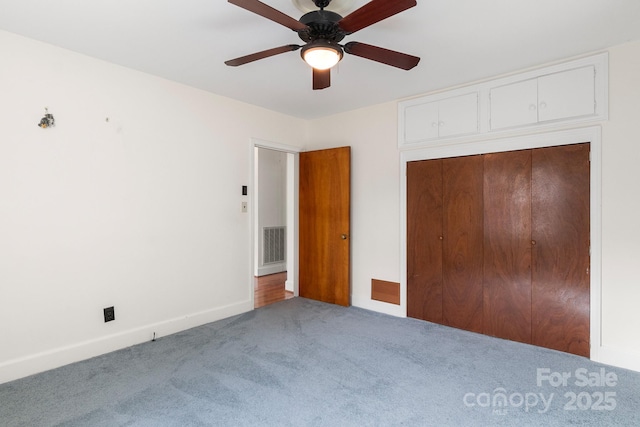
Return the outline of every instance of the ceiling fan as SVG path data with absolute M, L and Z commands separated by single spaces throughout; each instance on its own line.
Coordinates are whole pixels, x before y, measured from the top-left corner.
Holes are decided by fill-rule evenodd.
M 420 58 L 415 56 L 363 43 L 352 41 L 343 45 L 339 44 L 346 36 L 417 5 L 416 0 L 373 0 L 344 17 L 334 12 L 325 9 L 332 0 L 312 0 L 319 10 L 308 12 L 297 20 L 257 0 L 227 0 L 231 3 L 289 28 L 297 33 L 304 45 L 290 44 L 258 52 L 224 62 L 229 66 L 238 66 L 283 53 L 301 49 L 301 56 L 313 69 L 313 90 L 325 89 L 330 86 L 330 69 L 342 59 L 344 52 L 357 56 L 406 70 L 410 70 L 418 64 Z

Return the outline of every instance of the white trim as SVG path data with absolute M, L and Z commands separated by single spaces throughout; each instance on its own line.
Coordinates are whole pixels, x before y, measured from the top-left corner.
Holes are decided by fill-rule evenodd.
M 251 138 L 253 147 L 257 147 L 262 148 L 279 151 L 290 153 L 298 153 L 304 150 L 299 147 L 293 146 L 259 139 L 255 138 Z
M 591 142 L 590 187 L 590 217 L 591 258 L 590 295 L 591 300 L 590 325 L 591 359 L 595 361 L 601 361 L 602 341 L 601 333 L 602 269 L 601 263 L 602 245 L 602 214 L 601 210 L 602 200 L 602 157 L 601 126 L 589 127 L 521 136 L 470 141 L 460 144 L 454 144 L 423 148 L 400 153 L 400 275 L 401 307 L 406 316 L 407 304 L 407 260 L 406 239 L 407 227 L 406 218 L 407 188 L 406 178 L 407 162 L 413 161 L 461 156 L 572 144 L 586 142 Z
M 247 301 L 178 317 L 129 330 L 63 347 L 57 348 L 20 358 L 6 361 L 0 364 L 0 384 L 97 356 L 135 345 L 150 341 L 154 338 L 165 336 L 253 310 L 253 301 Z
M 271 264 L 263 266 L 258 267 L 257 275 L 260 276 L 275 274 L 286 271 L 286 263 L 284 262 L 278 262 L 280 263 Z
M 635 353 L 609 346 L 600 346 L 598 353 L 598 362 L 640 372 L 640 353 L 635 352 Z
M 399 305 L 373 300 L 367 297 L 360 297 L 352 294 L 351 299 L 352 306 L 365 309 L 390 315 L 397 317 L 406 317 L 406 309 Z

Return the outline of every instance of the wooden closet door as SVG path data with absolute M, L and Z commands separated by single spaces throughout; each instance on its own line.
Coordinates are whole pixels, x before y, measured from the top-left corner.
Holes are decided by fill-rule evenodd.
M 443 236 L 443 324 L 476 332 L 483 332 L 483 161 L 482 156 L 469 156 L 447 159 L 443 159 Z
M 442 160 L 426 160 L 407 163 L 407 316 L 438 323 L 442 323 L 442 169 Z
M 531 150 L 484 154 L 484 334 L 531 344 Z
M 590 227 L 589 186 L 589 144 L 574 145 L 534 149 L 532 155 L 532 320 L 532 344 L 589 357 L 590 351 L 590 328 L 589 231 Z

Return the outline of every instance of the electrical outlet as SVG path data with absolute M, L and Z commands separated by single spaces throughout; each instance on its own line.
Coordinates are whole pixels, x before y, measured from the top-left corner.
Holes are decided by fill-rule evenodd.
M 241 212 L 243 213 L 247 213 L 248 211 L 248 206 L 247 202 L 242 202 L 241 208 Z
M 115 320 L 115 313 L 113 305 L 112 307 L 110 307 L 104 308 L 104 319 L 105 323 L 111 321 Z

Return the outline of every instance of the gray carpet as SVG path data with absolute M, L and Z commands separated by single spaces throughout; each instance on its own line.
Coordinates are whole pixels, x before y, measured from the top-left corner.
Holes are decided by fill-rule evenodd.
M 0 385 L 0 426 L 258 426 L 262 425 L 297 426 L 490 426 L 569 426 L 640 426 L 640 373 L 597 364 L 583 358 L 522 344 L 496 339 L 411 319 L 400 319 L 356 308 L 341 307 L 296 298 L 167 337 L 9 383 Z M 562 373 L 568 373 L 565 383 L 561 383 Z

